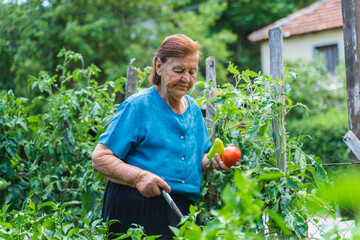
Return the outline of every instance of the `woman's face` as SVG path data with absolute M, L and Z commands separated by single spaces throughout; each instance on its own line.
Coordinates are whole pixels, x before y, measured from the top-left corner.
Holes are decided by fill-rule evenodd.
M 162 63 L 160 59 L 157 59 L 157 73 L 161 78 L 161 91 L 167 95 L 167 97 L 170 97 L 178 99 L 184 96 L 192 87 L 196 79 L 196 75 L 198 67 L 198 54 L 194 54 L 179 58 L 168 58 L 166 62 Z

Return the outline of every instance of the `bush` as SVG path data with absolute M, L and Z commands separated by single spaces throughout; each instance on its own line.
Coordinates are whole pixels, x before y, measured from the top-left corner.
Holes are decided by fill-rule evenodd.
M 100 70 L 94 65 L 87 67 L 82 66 L 72 71 L 68 70 L 70 63 L 82 63 L 82 56 L 69 51 L 62 50 L 58 56 L 64 59 L 64 64 L 58 67 L 59 73 L 52 76 L 47 72 L 41 72 L 39 77 L 32 77 L 29 82 L 29 89 L 39 89 L 43 94 L 32 99 L 16 98 L 11 90 L 0 92 L 0 171 L 1 181 L 6 182 L 6 187 L 0 191 L 0 201 L 1 205 L 12 202 L 10 208 L 20 208 L 30 193 L 35 204 L 45 201 L 59 201 L 64 202 L 76 200 L 83 202 L 80 207 L 85 214 L 94 208 L 97 200 L 101 199 L 104 186 L 104 181 L 94 170 L 91 165 L 91 155 L 99 137 L 110 120 L 116 107 L 115 100 L 116 91 L 112 90 L 116 83 L 108 82 L 100 86 L 94 78 Z M 83 87 L 76 85 L 80 80 L 87 84 Z
M 292 120 L 288 125 L 287 129 L 294 135 L 305 135 L 309 136 L 303 140 L 303 150 L 308 154 L 315 154 L 321 158 L 324 162 L 338 162 L 338 159 L 343 160 L 349 158 L 350 150 L 342 139 L 348 130 L 348 118 L 347 113 L 335 108 L 331 108 L 326 113 L 317 115 L 309 116 L 310 117 L 299 120 Z
M 344 74 L 345 72 L 345 67 L 343 63 L 339 64 L 336 70 L 337 74 L 335 75 L 327 73 L 324 58 L 319 56 L 313 61 L 304 61 L 300 59 L 293 61 L 286 61 L 285 65 L 290 67 L 292 71 L 296 73 L 297 77 L 288 82 L 292 90 L 291 93 L 291 98 L 294 103 L 301 103 L 307 107 L 308 113 L 305 109 L 299 108 L 295 108 L 288 114 L 287 119 L 300 119 L 305 117 L 308 115 L 316 115 L 326 113 L 331 108 L 335 107 L 345 111 L 344 106 L 346 106 L 346 91 Z
M 287 117 L 287 128 L 289 135 L 294 136 L 308 135 L 312 137 L 304 139 L 303 150 L 308 154 L 314 154 L 320 157 L 323 161 L 330 162 L 335 161 L 335 159 L 349 159 L 349 151 L 342 139 L 348 130 L 346 99 L 345 74 L 345 67 L 343 63 L 340 63 L 336 70 L 337 75 L 327 74 L 324 58 L 319 55 L 314 61 L 310 62 L 299 60 L 286 62 L 286 66 L 291 66 L 292 71 L 297 72 L 297 77 L 291 81 L 289 83 L 292 90 L 291 97 L 294 103 L 301 103 L 307 107 L 301 108 L 295 108 L 290 111 Z

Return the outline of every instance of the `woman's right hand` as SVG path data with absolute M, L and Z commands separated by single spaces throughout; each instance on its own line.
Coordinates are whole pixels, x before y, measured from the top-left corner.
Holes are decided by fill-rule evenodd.
M 135 186 L 136 189 L 144 196 L 148 198 L 157 196 L 161 195 L 161 188 L 165 190 L 166 192 L 170 192 L 171 190 L 170 186 L 161 178 L 158 176 L 148 171 L 143 170 L 142 169 L 136 179 Z

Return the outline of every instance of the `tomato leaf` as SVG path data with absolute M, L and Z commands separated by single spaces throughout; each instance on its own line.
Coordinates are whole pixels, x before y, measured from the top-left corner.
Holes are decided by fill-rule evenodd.
M 288 229 L 284 221 L 279 214 L 274 211 L 270 210 L 267 210 L 265 213 L 278 225 L 285 235 L 289 236 L 291 234 L 291 230 Z

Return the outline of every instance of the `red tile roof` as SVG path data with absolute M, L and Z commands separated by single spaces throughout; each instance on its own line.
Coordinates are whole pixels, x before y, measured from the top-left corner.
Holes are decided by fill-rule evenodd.
M 254 42 L 263 40 L 268 39 L 268 30 L 275 27 L 281 27 L 284 37 L 289 37 L 293 35 L 296 35 L 336 28 L 343 26 L 342 12 L 341 5 L 341 0 L 321 0 L 316 2 L 309 6 L 291 14 L 286 17 L 279 20 L 267 26 L 248 35 L 248 39 Z

